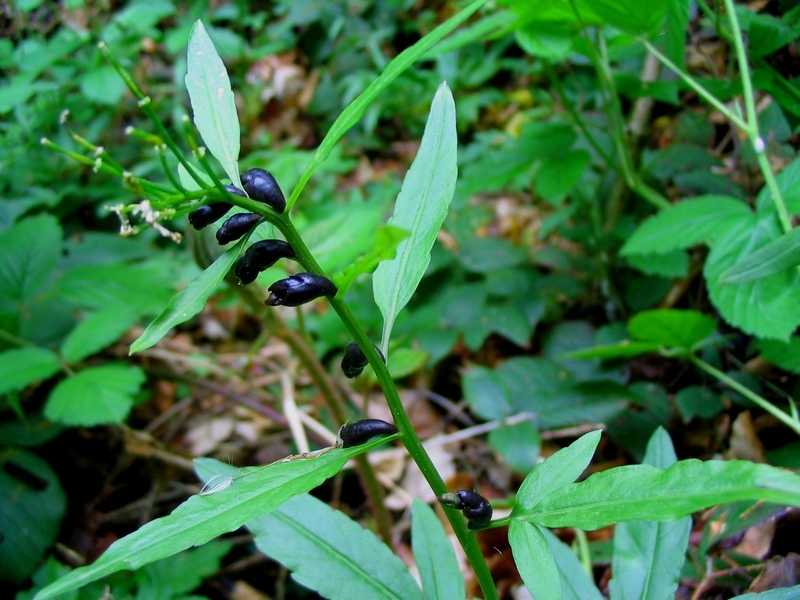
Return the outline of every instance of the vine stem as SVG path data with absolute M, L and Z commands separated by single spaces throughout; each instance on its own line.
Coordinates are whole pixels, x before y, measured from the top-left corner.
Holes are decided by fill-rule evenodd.
M 401 401 L 396 387 L 386 365 L 376 351 L 371 341 L 355 318 L 347 305 L 340 297 L 328 298 L 331 305 L 367 358 L 376 375 L 400 434 L 400 439 L 437 497 L 449 491 L 413 428 Z M 454 509 L 444 511 L 472 566 L 486 600 L 498 600 L 498 594 L 486 561 L 473 533 L 469 531 L 460 512 Z M 279 215 L 273 222 L 283 234 L 296 253 L 298 261 L 309 271 L 322 275 L 324 274 L 287 216 Z
M 786 425 L 800 436 L 800 422 L 793 418 L 788 414 L 778 408 L 761 396 L 746 387 L 705 361 L 694 355 L 688 355 L 688 360 L 697 367 L 709 374 L 741 394 L 751 401 Z

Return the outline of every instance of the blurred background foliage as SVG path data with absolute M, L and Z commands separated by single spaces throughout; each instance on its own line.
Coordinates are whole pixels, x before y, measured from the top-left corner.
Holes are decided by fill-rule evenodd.
M 454 452 L 461 469 L 487 480 L 501 497 L 547 452 L 553 431 L 604 422 L 615 443 L 603 451 L 612 464 L 640 459 L 651 432 L 660 424 L 671 431 L 681 457 L 730 456 L 737 444 L 758 459 L 798 467 L 798 441 L 739 394 L 673 360 L 652 354 L 610 361 L 563 359 L 565 352 L 627 340 L 627 319 L 646 308 L 698 310 L 717 320 L 717 340 L 703 349 L 703 358 L 776 403 L 795 392 L 800 346 L 743 333 L 719 318 L 700 275 L 707 251 L 702 245 L 643 257 L 618 255 L 619 249 L 654 207 L 629 189 L 615 155 L 621 116 L 636 175 L 655 195 L 671 202 L 706 194 L 728 195 L 752 204 L 763 184 L 752 151 L 726 122 L 672 74 L 657 69 L 633 37 L 607 26 L 602 33 L 612 89 L 590 57 L 598 33 L 567 26 L 555 13 L 537 21 L 528 14 L 543 3 L 505 3 L 487 8 L 408 71 L 374 102 L 312 179 L 292 216 L 323 269 L 338 271 L 371 245 L 376 227 L 386 219 L 420 137 L 434 89 L 445 79 L 457 99 L 460 183 L 421 288 L 397 323 L 393 371 L 408 393 L 425 395 L 437 417 L 427 436 L 484 421 L 512 420 Z M 387 62 L 458 10 L 453 2 L 402 0 L 224 2 L 21 0 L 0 4 L 0 344 L 0 392 L 2 399 L 0 492 L 5 506 L 21 489 L 29 500 L 12 519 L 31 525 L 24 555 L 0 544 L 0 575 L 11 587 L 51 581 L 59 567 L 41 562 L 48 554 L 65 563 L 92 556 L 148 515 L 161 514 L 189 489 L 188 457 L 204 454 L 265 462 L 264 444 L 291 452 L 291 439 L 280 422 L 252 425 L 235 400 L 263 387 L 259 401 L 281 405 L 274 361 L 286 358 L 230 287 L 220 289 L 202 315 L 184 325 L 156 349 L 128 359 L 129 343 L 199 271 L 191 247 L 205 243 L 178 218 L 168 225 L 190 239 L 177 245 L 147 229 L 131 239 L 118 236 L 119 220 L 107 207 L 137 200 L 122 181 L 42 147 L 41 138 L 80 152 L 81 138 L 101 147 L 130 173 L 164 182 L 160 159 L 145 136 L 151 126 L 115 70 L 101 58 L 95 44 L 102 39 L 135 77 L 169 131 L 180 132 L 189 105 L 184 85 L 186 43 L 191 25 L 201 17 L 230 73 L 242 127 L 242 167 L 268 167 L 288 193 L 337 115 L 381 73 Z M 796 168 L 800 97 L 797 85 L 800 9 L 790 0 L 738 4 L 748 39 L 761 127 L 773 171 Z M 709 7 L 690 4 L 683 29 L 666 40 L 664 51 L 726 102 L 741 92 L 741 80 Z M 304 326 L 320 359 L 334 374 L 347 336 L 334 313 L 318 306 L 304 314 Z M 349 290 L 346 301 L 375 340 L 382 324 L 366 277 Z M 367 404 L 375 384 L 369 372 L 358 381 L 350 400 Z M 214 546 L 202 554 L 208 575 L 216 572 L 228 546 Z M 155 454 L 168 468 L 165 474 L 146 464 Z M 300 398 L 314 407 L 314 388 L 305 386 Z M 279 277 L 273 268 L 258 278 L 266 286 Z M 200 580 L 176 587 L 175 595 L 191 592 Z M 2 520 L 4 539 L 21 540 Z M 220 418 L 215 422 L 197 418 L 205 410 Z M 146 510 L 134 504 L 144 496 L 151 500 Z

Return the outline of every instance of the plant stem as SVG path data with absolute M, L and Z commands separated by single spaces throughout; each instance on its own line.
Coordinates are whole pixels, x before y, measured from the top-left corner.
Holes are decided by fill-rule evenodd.
M 328 300 L 337 313 L 345 326 L 366 356 L 376 375 L 399 432 L 401 440 L 433 491 L 438 496 L 449 491 L 415 432 L 406 413 L 386 364 L 381 359 L 370 340 L 343 300 L 333 297 Z M 494 599 L 498 598 L 496 589 L 486 562 L 474 534 L 467 529 L 465 521 L 458 510 L 445 511 L 457 537 L 465 551 L 483 591 L 485 598 Z M 275 223 L 297 255 L 297 260 L 311 273 L 324 274 L 287 216 L 279 215 Z
M 764 398 L 746 387 L 724 373 L 698 357 L 694 355 L 689 355 L 687 359 L 696 366 L 741 394 L 786 425 L 800 436 L 800 423 L 789 415 L 775 406 Z
M 732 42 L 736 50 L 742 82 L 746 113 L 749 127 L 746 131 L 755 150 L 759 166 L 778 213 L 784 234 L 792 229 L 791 221 L 783 198 L 765 153 L 765 143 L 759 132 L 758 121 L 751 78 L 746 54 L 738 21 L 732 0 L 724 0 L 732 32 Z

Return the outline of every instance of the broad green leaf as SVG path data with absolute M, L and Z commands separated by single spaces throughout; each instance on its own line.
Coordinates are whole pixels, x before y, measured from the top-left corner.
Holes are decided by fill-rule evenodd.
M 783 369 L 800 375 L 800 336 L 792 336 L 788 342 L 773 340 L 758 340 L 757 345 L 764 359 L 774 363 Z
M 749 593 L 733 597 L 731 600 L 796 600 L 800 599 L 800 585 L 796 585 L 796 586 L 774 589 L 759 593 Z
M 762 216 L 750 215 L 734 226 L 729 226 L 714 244 L 704 266 L 704 274 L 712 302 L 725 320 L 747 333 L 762 338 L 769 338 L 787 341 L 800 322 L 800 305 L 797 301 L 800 277 L 794 268 L 753 281 L 736 284 L 721 284 L 719 280 L 722 273 L 780 236 L 782 232 L 774 214 L 767 214 Z
M 795 228 L 770 242 L 723 272 L 719 279 L 721 284 L 731 284 L 748 282 L 763 278 L 792 268 L 800 263 L 800 228 Z
M 733 224 L 740 222 L 742 218 L 752 214 L 746 204 L 734 198 L 726 196 L 703 196 L 682 202 L 664 210 L 642 223 L 622 247 L 621 255 L 658 253 L 662 254 L 678 249 L 687 248 L 699 243 L 712 242 Z
M 21 348 L 9 350 L 0 354 L 0 395 L 13 390 L 20 391 L 33 382 L 45 380 L 57 373 L 61 369 L 61 364 L 57 356 L 51 351 L 44 348 L 32 347 Z
M 626 257 L 626 261 L 634 268 L 647 275 L 669 278 L 676 278 L 686 276 L 689 264 L 689 258 L 686 251 L 682 250 L 676 250 L 662 254 L 631 254 Z
M 56 219 L 50 215 L 42 214 L 19 221 L 8 230 L 0 234 L 0 298 L 15 301 L 26 301 L 32 299 L 45 284 L 61 258 L 62 240 L 62 231 Z
M 570 547 L 563 543 L 549 530 L 542 528 L 542 532 L 558 569 L 561 584 L 562 598 L 566 600 L 603 600 L 603 596 L 593 582 Z
M 490 420 L 502 418 L 513 413 L 513 408 L 510 398 L 510 393 L 502 375 L 495 370 L 475 364 L 463 376 L 463 384 L 464 396 L 471 410 L 484 419 Z
M 247 525 L 259 550 L 287 567 L 295 581 L 331 600 L 349 600 L 357 598 L 376 598 L 421 600 L 422 596 L 418 586 L 401 560 L 371 532 L 343 514 L 310 495 L 304 494 L 294 497 L 273 511 L 249 521 Z
M 117 262 L 113 264 L 89 264 L 71 269 L 64 274 L 58 282 L 61 298 L 83 308 L 101 310 L 112 307 L 122 310 L 133 310 L 139 315 L 157 315 L 174 294 L 175 272 L 164 268 L 171 265 L 165 257 L 162 261 L 155 260 L 137 264 L 128 264 Z
M 567 447 L 556 452 L 534 468 L 524 480 L 517 494 L 515 506 L 512 512 L 512 516 L 523 515 L 535 510 L 546 498 L 557 490 L 575 481 L 584 471 L 589 464 L 601 437 L 601 430 L 595 430 L 584 435 Z
M 652 32 L 661 25 L 667 12 L 668 0 L 652 0 L 645 2 L 638 0 L 593 0 L 591 4 L 593 11 L 607 23 L 631 35 L 646 35 Z
M 685 60 L 686 34 L 689 22 L 690 0 L 668 0 L 668 5 L 663 39 L 664 53 L 675 65 L 682 69 L 685 67 Z
M 0 546 L 0 580 L 21 584 L 36 569 L 44 554 L 55 542 L 66 507 L 66 496 L 55 473 L 46 462 L 31 452 L 7 447 L 0 456 L 0 503 L 3 507 L 0 528 L 2 539 Z
M 420 499 L 414 498 L 412 508 L 412 522 L 411 539 L 413 552 L 426 600 L 456 600 L 465 598 L 465 588 L 453 548 L 440 521 L 433 510 Z
M 430 262 L 430 253 L 446 214 L 455 189 L 457 173 L 456 155 L 457 149 L 455 107 L 450 89 L 443 82 L 435 95 L 417 156 L 406 175 L 389 224 L 409 232 L 409 236 L 398 245 L 395 259 L 379 263 L 373 277 L 373 287 L 376 302 L 385 318 L 381 346 L 384 355 L 388 357 L 388 345 L 395 318 L 414 293 Z
M 202 310 L 211 294 L 216 290 L 237 259 L 248 238 L 245 236 L 216 260 L 211 266 L 206 269 L 185 289 L 175 295 L 161 314 L 152 322 L 148 326 L 139 338 L 131 345 L 130 354 L 144 350 L 153 346 L 168 333 L 170 329 L 190 319 Z
M 689 423 L 694 417 L 709 418 L 718 414 L 723 410 L 724 406 L 722 398 L 707 387 L 701 386 L 689 386 L 679 391 L 675 394 L 675 405 L 682 417 L 684 423 Z
M 697 344 L 705 339 L 716 330 L 716 322 L 712 317 L 693 310 L 659 309 L 640 312 L 632 318 L 628 325 L 628 330 L 634 337 L 644 341 L 661 344 L 669 348 L 677 348 L 690 350 Z
M 526 586 L 536 600 L 563 600 L 559 571 L 542 529 L 536 524 L 518 520 L 512 520 L 508 532 L 508 537 L 515 563 Z
M 532 510 L 519 509 L 513 516 L 548 527 L 574 527 L 590 530 L 629 520 L 673 520 L 720 503 L 741 500 L 765 501 L 800 507 L 800 476 L 770 466 L 744 461 L 700 461 L 691 459 L 678 462 L 666 470 L 646 465 L 634 465 L 619 467 L 591 475 L 585 481 L 560 487 L 533 505 Z
M 113 543 L 95 563 L 75 570 L 60 580 L 48 586 L 37 594 L 36 600 L 44 600 L 80 587 L 107 575 L 125 569 L 136 569 L 149 563 L 205 543 L 224 533 L 234 531 L 249 521 L 273 510 L 293 496 L 309 491 L 340 471 L 350 458 L 384 443 L 385 439 L 348 449 L 335 449 L 318 456 L 278 462 L 265 467 L 249 467 L 237 470 L 227 485 L 215 493 L 192 496 L 167 516 L 152 521 L 131 534 Z M 199 475 L 207 480 L 217 473 L 228 473 L 232 467 L 211 459 L 197 459 L 194 464 Z
M 123 307 L 111 307 L 99 311 L 87 317 L 76 326 L 62 344 L 61 351 L 63 358 L 68 362 L 77 362 L 103 349 L 117 340 L 137 321 L 138 317 L 136 313 Z
M 424 55 L 438 42 L 463 23 L 485 4 L 488 0 L 475 0 L 455 15 L 426 35 L 412 46 L 406 49 L 390 61 L 380 76 L 376 79 L 354 100 L 342 112 L 333 124 L 302 174 L 287 203 L 287 212 L 294 205 L 308 180 L 319 165 L 327 159 L 336 144 L 347 131 L 360 120 L 369 105 L 401 74 Z
M 677 520 L 661 522 L 651 521 L 630 521 L 617 524 L 613 538 L 614 546 L 612 566 L 613 576 L 609 584 L 611 600 L 673 600 L 684 561 L 692 523 L 691 517 L 687 516 Z M 676 462 L 677 458 L 669 436 L 664 429 L 659 427 L 650 439 L 643 462 L 661 468 L 667 468 Z
M 187 72 L 185 81 L 191 102 L 194 116 L 194 122 L 208 150 L 219 161 L 234 186 L 241 187 L 238 166 L 238 160 L 240 149 L 240 130 L 234 97 L 227 71 L 204 27 L 199 19 L 192 28 L 187 51 Z
M 376 231 L 372 247 L 369 251 L 350 264 L 340 273 L 332 278 L 339 290 L 336 296 L 343 297 L 349 287 L 357 277 L 363 274 L 372 272 L 381 261 L 394 259 L 399 243 L 409 235 L 407 231 L 388 225 L 381 225 Z
M 127 417 L 134 402 L 134 396 L 140 389 L 146 378 L 142 370 L 136 366 L 116 364 L 110 364 L 96 367 L 91 367 L 61 381 L 51 393 L 45 405 L 44 412 L 48 419 L 68 425 L 85 426 L 92 426 L 105 423 L 120 423 Z
M 519 473 L 527 473 L 537 465 L 541 448 L 541 440 L 538 429 L 530 422 L 524 421 L 510 425 L 506 425 L 490 431 L 487 437 L 488 442 L 492 448 L 496 450 L 505 462 L 514 470 Z

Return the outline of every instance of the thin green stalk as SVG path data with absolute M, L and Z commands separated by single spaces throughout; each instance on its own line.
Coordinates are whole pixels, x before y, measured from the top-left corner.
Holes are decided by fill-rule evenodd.
M 749 132 L 750 128 L 748 124 L 715 97 L 692 77 L 686 73 L 671 61 L 667 56 L 663 54 L 648 40 L 643 38 L 641 41 L 650 53 L 654 55 L 663 64 L 677 75 L 704 100 L 718 110 L 728 119 L 744 132 Z
M 700 369 L 711 375 L 741 394 L 786 425 L 800 436 L 800 422 L 794 419 L 788 414 L 778 408 L 762 397 L 695 355 L 689 355 L 687 359 Z
M 577 529 L 573 529 L 575 536 L 575 541 L 577 545 L 579 560 L 584 570 L 589 577 L 593 577 L 592 564 L 591 557 L 587 535 L 584 530 L 575 528 Z
M 758 121 L 752 84 L 748 62 L 737 17 L 732 0 L 724 0 L 732 32 L 732 41 L 736 51 L 742 82 L 746 113 L 749 126 L 747 133 L 755 150 L 759 165 L 777 210 L 782 227 L 785 233 L 792 229 L 791 221 L 781 192 L 765 154 L 765 143 L 759 132 Z

